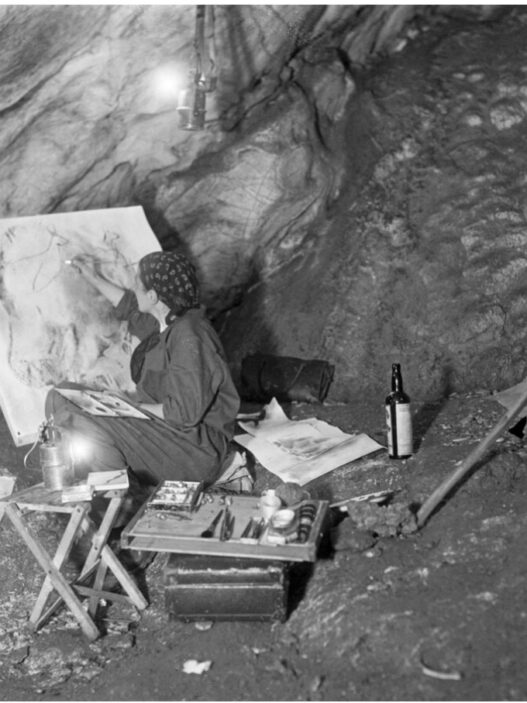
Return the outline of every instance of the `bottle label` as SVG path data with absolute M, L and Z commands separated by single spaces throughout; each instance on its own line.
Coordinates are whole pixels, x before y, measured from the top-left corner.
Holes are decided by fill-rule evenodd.
M 407 456 L 413 454 L 413 438 L 411 412 L 411 407 L 410 403 L 393 404 L 386 405 L 386 416 L 388 443 L 388 451 L 390 456 Z

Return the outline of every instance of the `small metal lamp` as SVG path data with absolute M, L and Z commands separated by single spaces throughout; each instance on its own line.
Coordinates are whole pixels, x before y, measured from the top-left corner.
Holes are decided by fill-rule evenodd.
M 205 14 L 206 6 L 199 4 L 196 8 L 196 30 L 194 43 L 196 66 L 189 73 L 189 80 L 186 88 L 179 93 L 177 110 L 179 118 L 179 128 L 187 130 L 203 130 L 205 126 L 206 104 L 206 94 L 214 90 L 216 86 L 216 78 L 213 74 L 214 68 L 214 62 L 210 59 L 211 68 L 208 76 L 203 69 L 204 43 Z

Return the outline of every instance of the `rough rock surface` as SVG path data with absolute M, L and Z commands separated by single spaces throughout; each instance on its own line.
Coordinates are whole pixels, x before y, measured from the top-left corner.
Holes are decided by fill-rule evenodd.
M 230 356 L 241 358 L 247 350 L 326 359 L 337 365 L 332 397 L 348 398 L 357 393 L 381 391 L 387 387 L 390 362 L 401 361 L 411 395 L 432 398 L 454 389 L 501 388 L 520 380 L 525 375 L 524 334 L 525 311 L 525 239 L 526 235 L 524 149 L 527 108 L 524 81 L 527 59 L 522 40 L 527 16 L 519 7 L 511 16 L 479 27 L 449 20 L 424 28 L 406 48 L 370 73 L 350 101 L 341 122 L 342 138 L 334 148 L 347 155 L 344 182 L 331 206 L 325 208 L 300 247 L 291 250 L 278 271 L 250 289 L 241 308 L 229 312 L 223 330 Z
M 207 130 L 192 133 L 178 128 L 175 93 L 156 93 L 156 79 L 169 67 L 184 75 L 192 61 L 194 6 L 12 6 L 1 8 L 0 165 L 0 213 L 3 217 L 141 204 L 163 245 L 182 244 L 198 263 L 207 306 L 221 327 L 235 371 L 244 354 L 257 350 L 332 360 L 338 368 L 335 398 L 384 384 L 387 365 L 397 355 L 409 369 L 413 395 L 434 396 L 449 388 L 475 388 L 483 374 L 497 387 L 518 379 L 525 371 L 518 329 L 524 316 L 522 272 L 523 203 L 522 136 L 525 112 L 522 80 L 525 57 L 521 40 L 525 19 L 524 8 L 465 7 L 371 6 L 217 6 L 206 24 L 206 57 L 215 61 L 219 87 L 208 96 Z

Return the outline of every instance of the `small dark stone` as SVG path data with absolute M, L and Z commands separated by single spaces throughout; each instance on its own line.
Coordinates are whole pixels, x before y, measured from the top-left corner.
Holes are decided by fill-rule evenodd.
M 349 550 L 355 552 L 361 552 L 366 550 L 373 546 L 377 540 L 377 536 L 372 531 L 366 530 L 359 530 L 350 519 L 345 519 L 331 531 L 331 538 L 333 547 L 336 551 Z
M 301 501 L 309 498 L 310 496 L 309 492 L 297 483 L 291 482 L 285 482 L 277 487 L 276 493 L 285 505 L 293 505 Z

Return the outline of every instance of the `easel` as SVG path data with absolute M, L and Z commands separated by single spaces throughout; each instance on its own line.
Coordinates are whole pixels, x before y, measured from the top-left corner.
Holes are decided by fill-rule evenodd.
M 64 602 L 79 623 L 82 630 L 89 640 L 95 640 L 101 634 L 94 620 L 99 603 L 102 599 L 131 603 L 139 610 L 145 609 L 148 603 L 132 578 L 107 544 L 109 534 L 125 498 L 125 490 L 108 491 L 101 495 L 109 500 L 102 522 L 98 529 L 89 516 L 90 502 L 61 503 L 61 490 L 49 490 L 41 483 L 4 498 L 5 513 L 26 544 L 45 573 L 45 578 L 36 602 L 30 616 L 30 622 L 35 631 L 45 624 Z M 45 512 L 69 514 L 69 520 L 53 557 L 49 555 L 38 537 L 28 524 L 26 517 L 28 512 Z M 90 550 L 78 578 L 70 583 L 60 571 L 66 562 L 76 540 L 83 535 L 87 535 L 91 542 Z M 112 573 L 122 587 L 124 594 L 116 594 L 102 590 L 105 577 L 108 571 Z M 83 605 L 79 596 L 89 597 L 87 610 Z M 50 598 L 54 591 L 59 595 L 48 605 Z M 88 585 L 93 576 L 92 585 Z

